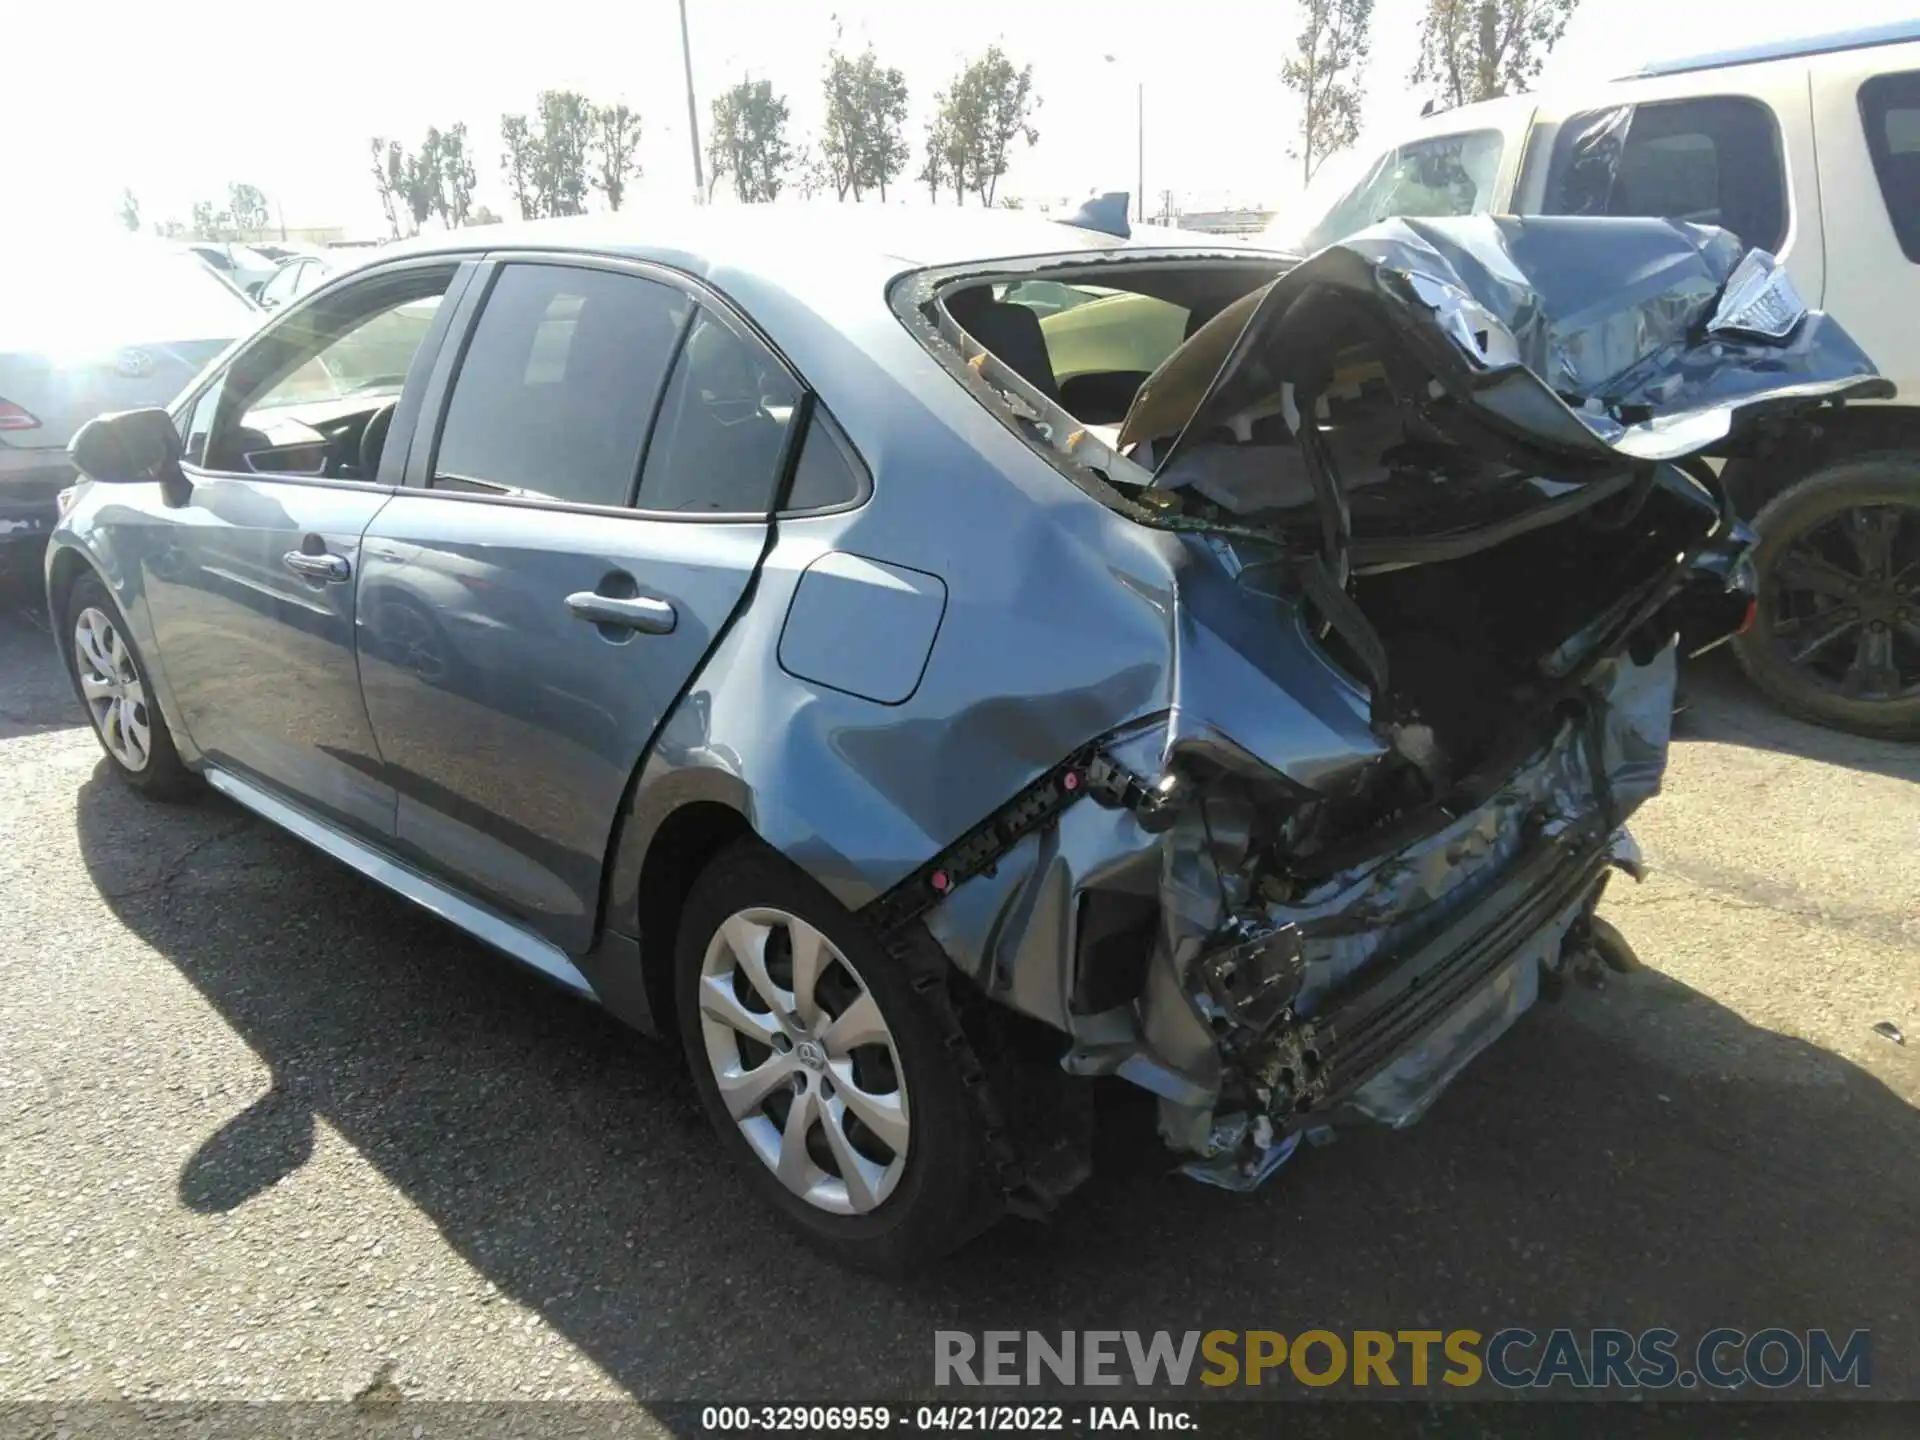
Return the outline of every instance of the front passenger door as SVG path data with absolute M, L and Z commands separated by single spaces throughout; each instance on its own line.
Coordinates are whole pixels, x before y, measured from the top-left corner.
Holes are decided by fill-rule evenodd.
M 386 267 L 316 303 L 290 308 L 235 354 L 184 411 L 184 470 L 192 486 L 185 505 L 154 510 L 149 523 L 125 525 L 124 538 L 137 556 L 158 652 L 192 742 L 215 764 L 366 838 L 384 841 L 391 833 L 393 804 L 361 699 L 354 644 L 354 588 L 362 531 L 392 494 L 405 444 L 396 445 L 390 468 L 382 435 L 397 430 L 404 443 L 409 388 L 416 408 L 441 300 L 460 272 L 456 261 Z
M 605 851 L 626 784 L 654 733 L 742 600 L 761 559 L 801 391 L 793 376 L 743 325 L 674 276 L 644 267 L 531 257 L 498 265 L 448 390 L 437 444 L 416 444 L 407 487 L 367 528 L 359 593 L 359 648 L 367 709 L 397 797 L 396 840 L 423 867 L 576 954 L 592 941 Z

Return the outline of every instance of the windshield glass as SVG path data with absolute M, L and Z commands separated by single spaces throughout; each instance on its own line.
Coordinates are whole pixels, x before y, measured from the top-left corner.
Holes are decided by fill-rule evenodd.
M 170 341 L 231 339 L 249 331 L 258 319 L 254 307 L 192 254 L 132 242 L 93 253 L 66 250 L 57 255 L 0 248 L 0 350 L 66 350 Z
M 1279 225 L 1268 231 L 1268 243 L 1280 243 L 1300 254 L 1310 254 L 1384 219 L 1401 216 L 1458 216 L 1489 211 L 1503 148 L 1501 133 L 1488 130 L 1414 141 L 1395 147 L 1364 169 L 1358 181 L 1323 211 L 1311 206 L 1306 213 L 1322 217 L 1297 236 L 1279 234 Z

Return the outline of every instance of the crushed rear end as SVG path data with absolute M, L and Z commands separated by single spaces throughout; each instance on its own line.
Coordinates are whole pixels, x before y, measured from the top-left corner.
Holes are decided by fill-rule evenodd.
M 1171 537 L 1165 705 L 1066 761 L 888 900 L 923 915 L 950 957 L 1006 1003 L 1064 1025 L 1066 1073 L 1123 1075 L 1158 1096 L 1161 1133 L 1195 1177 L 1239 1189 L 1259 1182 L 1313 1129 L 1346 1119 L 1409 1125 L 1464 1066 L 1568 971 L 1596 963 L 1595 907 L 1612 870 L 1640 867 L 1624 822 L 1661 785 L 1679 658 L 1730 636 L 1750 612 L 1749 534 L 1733 514 L 1705 457 L 1750 452 L 1827 405 L 1889 389 L 1831 319 L 1805 310 L 1770 259 L 1719 231 L 1655 221 L 1473 219 L 1383 224 L 1315 256 L 1221 310 L 1149 377 L 1117 430 L 1077 421 L 943 315 L 939 333 L 1061 469 L 1130 520 Z

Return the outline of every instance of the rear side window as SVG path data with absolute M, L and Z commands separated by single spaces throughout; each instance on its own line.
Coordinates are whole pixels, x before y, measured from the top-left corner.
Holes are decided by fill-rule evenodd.
M 684 513 L 767 514 L 778 483 L 800 391 L 788 373 L 765 347 L 704 310 L 697 314 L 666 391 L 644 466 L 637 503 L 644 510 Z
M 785 509 L 789 512 L 816 511 L 854 503 L 864 498 L 870 484 L 864 465 L 824 409 L 816 401 L 796 465 Z
M 1867 142 L 1885 205 L 1903 252 L 1909 260 L 1920 264 L 1920 71 L 1874 77 L 1861 86 L 1859 100 Z
M 558 265 L 518 264 L 505 267 L 488 295 L 454 384 L 435 462 L 434 486 L 610 506 L 630 504 L 648 426 L 691 303 L 682 291 L 638 276 Z
M 1560 129 L 1549 171 L 1544 208 L 1546 214 L 1665 218 L 1726 228 L 1751 247 L 1777 252 L 1788 232 L 1786 184 L 1777 123 L 1769 107 L 1745 97 L 1708 97 L 1587 112 L 1570 118 Z

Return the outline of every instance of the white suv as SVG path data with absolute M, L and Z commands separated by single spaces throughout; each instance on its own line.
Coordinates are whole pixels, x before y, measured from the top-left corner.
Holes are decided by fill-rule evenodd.
M 1728 487 L 1760 533 L 1761 598 L 1753 628 L 1737 642 L 1741 662 L 1757 685 L 1783 706 L 1814 720 L 1861 733 L 1920 738 L 1920 21 L 1651 64 L 1631 76 L 1574 90 L 1493 100 L 1434 115 L 1385 153 L 1303 233 L 1269 232 L 1285 248 L 1309 252 L 1388 216 L 1494 213 L 1658 216 L 1721 226 L 1781 258 L 1807 303 L 1833 314 L 1901 392 L 1894 401 L 1833 411 L 1789 445 L 1726 465 Z

